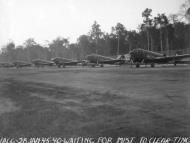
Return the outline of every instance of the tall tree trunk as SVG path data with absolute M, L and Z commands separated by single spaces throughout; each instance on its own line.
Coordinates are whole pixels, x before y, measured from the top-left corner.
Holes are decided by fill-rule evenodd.
M 96 38 L 96 54 L 98 54 L 98 38 Z
M 162 30 L 160 28 L 160 49 L 162 53 L 163 51 L 163 45 L 162 42 L 163 44 L 162 37 Z
M 121 54 L 120 53 L 120 42 L 119 44 L 120 40 L 120 36 L 118 34 L 118 44 L 117 51 L 117 55 Z
M 150 40 L 149 35 L 149 31 L 147 29 L 147 36 L 148 48 L 147 50 L 149 51 L 150 49 Z
M 169 43 L 168 34 L 167 26 L 166 28 L 166 47 L 167 55 L 169 55 L 169 49 L 170 51 L 169 47 Z
M 190 25 L 187 25 L 187 28 L 185 42 L 186 40 L 185 48 L 188 49 L 188 53 L 190 53 L 190 33 L 189 35 L 190 31 Z
M 152 35 L 150 35 L 151 43 L 151 49 L 149 50 L 154 51 L 154 39 Z
M 128 48 L 129 52 L 132 50 L 132 42 L 129 42 L 129 50 Z

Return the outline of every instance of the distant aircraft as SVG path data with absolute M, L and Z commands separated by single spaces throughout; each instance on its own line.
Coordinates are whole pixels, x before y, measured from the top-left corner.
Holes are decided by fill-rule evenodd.
M 93 67 L 97 66 L 95 65 L 100 65 L 101 68 L 102 66 L 103 68 L 104 64 L 108 64 L 112 65 L 116 64 L 120 65 L 125 63 L 124 57 L 122 56 L 120 56 L 120 57 L 116 59 L 109 57 L 104 56 L 96 54 L 91 54 L 86 56 L 86 60 L 88 61 L 88 65 L 89 64 Z
M 141 64 L 146 64 L 144 65 L 150 64 L 152 68 L 153 66 L 154 68 L 155 64 L 175 64 L 173 65 L 180 64 L 190 64 L 190 59 L 187 58 L 190 58 L 190 54 L 178 55 L 171 56 L 167 56 L 163 54 L 155 52 L 142 49 L 135 49 L 133 50 L 129 53 L 130 55 L 130 60 L 131 64 L 135 64 L 137 66 L 135 67 L 140 67 Z
M 39 59 L 34 59 L 36 60 L 32 60 L 32 64 L 33 62 L 34 66 L 39 67 L 49 66 L 53 66 L 55 64 L 51 61 Z
M 14 64 L 13 63 L 5 62 L 0 62 L 0 69 L 2 67 L 3 68 L 7 68 L 14 67 Z
M 51 59 L 60 69 L 61 65 L 63 68 L 67 66 L 71 66 L 76 65 L 79 63 L 82 63 L 80 61 L 69 59 L 60 57 L 56 57 Z
M 14 62 L 13 63 L 13 64 L 16 68 L 29 67 L 33 64 L 22 61 L 16 61 Z

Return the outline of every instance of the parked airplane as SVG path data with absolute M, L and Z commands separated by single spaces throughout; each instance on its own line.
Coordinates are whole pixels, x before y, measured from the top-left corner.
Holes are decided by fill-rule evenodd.
M 39 67 L 49 66 L 53 66 L 55 64 L 51 61 L 39 59 L 34 59 L 36 60 L 32 60 L 32 64 L 33 62 L 34 66 Z
M 5 62 L 1 62 L 0 65 L 0 67 L 5 68 L 14 67 L 14 64 L 13 63 Z
M 71 66 L 76 65 L 81 62 L 79 61 L 70 59 L 59 57 L 55 57 L 57 58 L 52 58 L 52 60 L 60 69 L 61 65 L 64 69 L 65 66 Z
M 120 65 L 125 63 L 124 57 L 122 56 L 117 59 L 116 59 L 109 57 L 104 56 L 96 54 L 91 54 L 86 56 L 86 60 L 88 61 L 88 65 L 89 64 L 93 67 L 97 66 L 95 65 L 100 65 L 102 68 L 104 65 L 105 64 L 112 64 L 110 65 L 116 64 Z
M 149 51 L 142 49 L 135 49 L 130 52 L 130 60 L 131 64 L 135 64 L 137 66 L 135 67 L 140 67 L 141 64 L 146 64 L 144 65 L 150 64 L 152 68 L 153 66 L 154 68 L 155 64 L 167 64 L 171 63 L 175 65 L 179 63 L 179 64 L 182 63 L 190 64 L 190 59 L 186 59 L 189 58 L 190 58 L 190 54 L 181 55 L 167 56 L 163 54 L 151 51 Z
M 33 64 L 22 61 L 16 61 L 14 62 L 13 63 L 16 68 L 29 67 Z

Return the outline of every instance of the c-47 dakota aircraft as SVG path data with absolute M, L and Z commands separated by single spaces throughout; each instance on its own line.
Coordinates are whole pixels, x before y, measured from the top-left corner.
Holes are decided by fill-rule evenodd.
M 39 59 L 34 59 L 36 60 L 32 60 L 32 63 L 37 67 L 51 66 L 52 66 L 55 64 L 51 61 Z
M 13 63 L 16 68 L 29 67 L 33 64 L 22 61 L 16 61 L 14 62 Z
M 79 61 L 65 58 L 59 57 L 54 58 L 51 59 L 60 69 L 61 65 L 64 69 L 66 66 L 73 66 L 79 64 L 77 63 L 81 63 Z
M 91 55 L 87 55 L 86 58 L 86 59 L 88 63 L 86 64 L 89 64 L 93 67 L 97 66 L 95 65 L 100 65 L 101 68 L 102 66 L 103 68 L 104 64 L 108 64 L 112 65 L 116 64 L 120 65 L 125 63 L 125 61 L 121 55 L 121 58 L 117 59 L 116 59 L 109 57 L 104 56 L 96 54 L 89 54 Z
M 152 68 L 153 66 L 154 68 L 155 64 L 175 64 L 173 65 L 180 64 L 190 64 L 190 59 L 187 58 L 190 58 L 190 54 L 178 55 L 171 56 L 167 56 L 163 54 L 142 49 L 135 49 L 133 50 L 129 53 L 130 55 L 130 60 L 131 64 L 135 64 L 137 66 L 135 67 L 140 67 L 141 64 L 146 64 L 144 65 L 150 64 Z
M 13 63 L 5 62 L 0 62 L 0 69 L 2 67 L 3 68 L 7 68 L 14 67 L 14 64 Z

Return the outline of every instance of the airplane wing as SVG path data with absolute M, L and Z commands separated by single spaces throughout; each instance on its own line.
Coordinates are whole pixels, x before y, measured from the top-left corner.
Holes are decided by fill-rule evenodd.
M 189 58 L 190 58 L 190 54 L 185 54 L 183 55 L 177 55 L 173 56 L 159 57 L 147 59 L 144 60 L 145 63 L 156 63 L 160 64 L 169 63 L 189 63 L 190 65 L 190 59 L 186 59 Z

